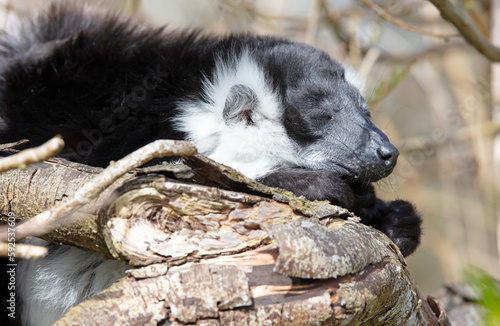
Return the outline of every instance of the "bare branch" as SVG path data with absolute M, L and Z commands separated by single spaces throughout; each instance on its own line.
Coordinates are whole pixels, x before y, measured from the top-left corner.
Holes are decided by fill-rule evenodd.
M 392 16 L 386 12 L 381 7 L 374 3 L 370 0 L 362 0 L 364 4 L 370 8 L 378 15 L 383 19 L 390 23 L 403 29 L 407 31 L 415 32 L 429 36 L 447 39 L 461 36 L 458 34 L 446 34 L 436 33 L 429 30 L 413 26 L 407 25 L 407 24 Z
M 471 18 L 474 22 L 480 31 L 486 38 L 490 38 L 490 34 L 485 24 L 476 10 L 474 5 L 474 1 L 470 0 L 464 0 L 464 3 L 465 7 L 469 14 Z
M 451 1 L 445 0 L 428 0 L 433 3 L 440 12 L 442 17 L 449 22 L 454 25 L 467 42 L 488 59 L 495 62 L 500 62 L 500 48 L 493 45 L 470 21 L 459 9 L 452 5 Z
M 1 159 L 0 162 L 0 173 L 11 169 L 18 168 L 23 168 L 30 164 L 43 161 L 48 159 L 58 154 L 62 150 L 64 146 L 64 142 L 61 136 L 57 135 L 42 145 L 34 148 L 24 150 L 18 153 Z
M 15 150 L 14 148 L 18 146 L 23 145 L 29 142 L 29 140 L 25 139 L 24 140 L 16 141 L 18 142 L 0 144 L 0 151 L 13 151 L 17 152 L 20 150 Z

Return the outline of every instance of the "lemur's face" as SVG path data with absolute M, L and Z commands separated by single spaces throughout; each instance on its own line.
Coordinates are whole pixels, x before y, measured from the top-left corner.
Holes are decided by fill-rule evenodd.
M 312 169 L 328 169 L 349 179 L 360 179 L 364 181 L 376 181 L 389 175 L 395 166 L 399 154 L 397 150 L 389 141 L 386 135 L 371 122 L 367 105 L 358 89 L 346 80 L 344 70 L 340 65 L 323 55 L 309 55 L 302 66 L 291 70 L 286 77 L 289 81 L 285 90 L 283 98 L 285 109 L 283 121 L 288 134 L 298 145 L 298 151 L 302 166 Z
M 288 43 L 261 51 L 244 51 L 228 60 L 220 59 L 210 77 L 205 80 L 202 99 L 182 102 L 180 106 L 180 116 L 176 119 L 177 127 L 188 134 L 189 138 L 195 140 L 201 153 L 238 170 L 253 178 L 263 176 L 276 169 L 287 167 L 298 167 L 329 170 L 347 179 L 360 179 L 364 181 L 376 181 L 391 173 L 396 163 L 398 152 L 382 131 L 375 127 L 370 120 L 366 103 L 357 88 L 346 80 L 342 66 L 332 60 L 324 53 L 309 46 L 295 43 Z

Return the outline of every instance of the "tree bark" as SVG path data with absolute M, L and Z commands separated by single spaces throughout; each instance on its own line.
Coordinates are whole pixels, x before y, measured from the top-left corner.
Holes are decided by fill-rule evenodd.
M 123 260 L 136 267 L 109 289 L 71 309 L 56 325 L 158 325 L 168 321 L 176 325 L 290 325 L 387 325 L 444 325 L 447 321 L 444 312 L 433 302 L 433 310 L 419 292 L 397 247 L 381 232 L 363 225 L 347 210 L 321 202 L 310 202 L 289 192 L 260 185 L 235 171 L 200 156 L 185 158 L 185 165 L 168 165 L 137 170 L 126 175 L 70 217 L 71 224 L 63 225 L 45 236 L 47 240 L 101 254 L 105 257 Z M 0 200 L 0 214 L 4 221 L 11 212 L 21 221 L 37 214 L 70 195 L 95 176 L 101 170 L 59 160 L 34 165 L 22 170 L 11 170 L 0 175 L 0 188 L 3 194 Z

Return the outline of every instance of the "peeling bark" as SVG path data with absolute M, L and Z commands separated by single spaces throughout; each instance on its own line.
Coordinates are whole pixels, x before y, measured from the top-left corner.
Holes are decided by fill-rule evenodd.
M 264 225 L 264 229 L 268 232 L 271 238 L 275 239 L 280 250 L 280 254 L 276 264 L 275 271 L 294 277 L 307 278 L 334 278 L 358 272 L 367 266 L 381 262 L 384 258 L 394 255 L 399 259 L 402 265 L 406 264 L 402 255 L 389 239 L 373 228 L 360 227 L 358 223 L 342 220 L 335 220 L 326 227 L 320 227 L 314 218 L 277 225 Z
M 385 258 L 381 262 L 368 266 L 362 271 L 341 277 L 322 279 L 304 279 L 292 277 L 273 271 L 280 250 L 274 243 L 260 249 L 231 256 L 225 256 L 199 262 L 170 267 L 166 264 L 156 264 L 130 271 L 127 276 L 100 294 L 73 308 L 56 325 L 156 325 L 167 320 L 174 325 L 198 325 L 207 323 L 211 325 L 422 325 L 438 325 L 437 319 L 425 306 L 406 269 L 402 267 L 396 254 Z

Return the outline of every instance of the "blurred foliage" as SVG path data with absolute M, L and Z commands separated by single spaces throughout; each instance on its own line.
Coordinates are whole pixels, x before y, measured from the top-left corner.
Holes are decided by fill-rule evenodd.
M 389 78 L 387 81 L 382 80 L 378 82 L 374 89 L 373 93 L 368 100 L 369 107 L 373 107 L 377 105 L 387 97 L 396 87 L 408 74 L 416 61 L 416 59 L 413 59 L 405 65 L 398 64 L 394 66 Z
M 477 291 L 476 295 L 478 296 L 477 303 L 481 305 L 485 309 L 484 314 L 484 323 L 488 326 L 500 326 L 500 282 L 489 275 L 483 270 L 477 267 L 469 266 L 465 271 L 465 281 Z

